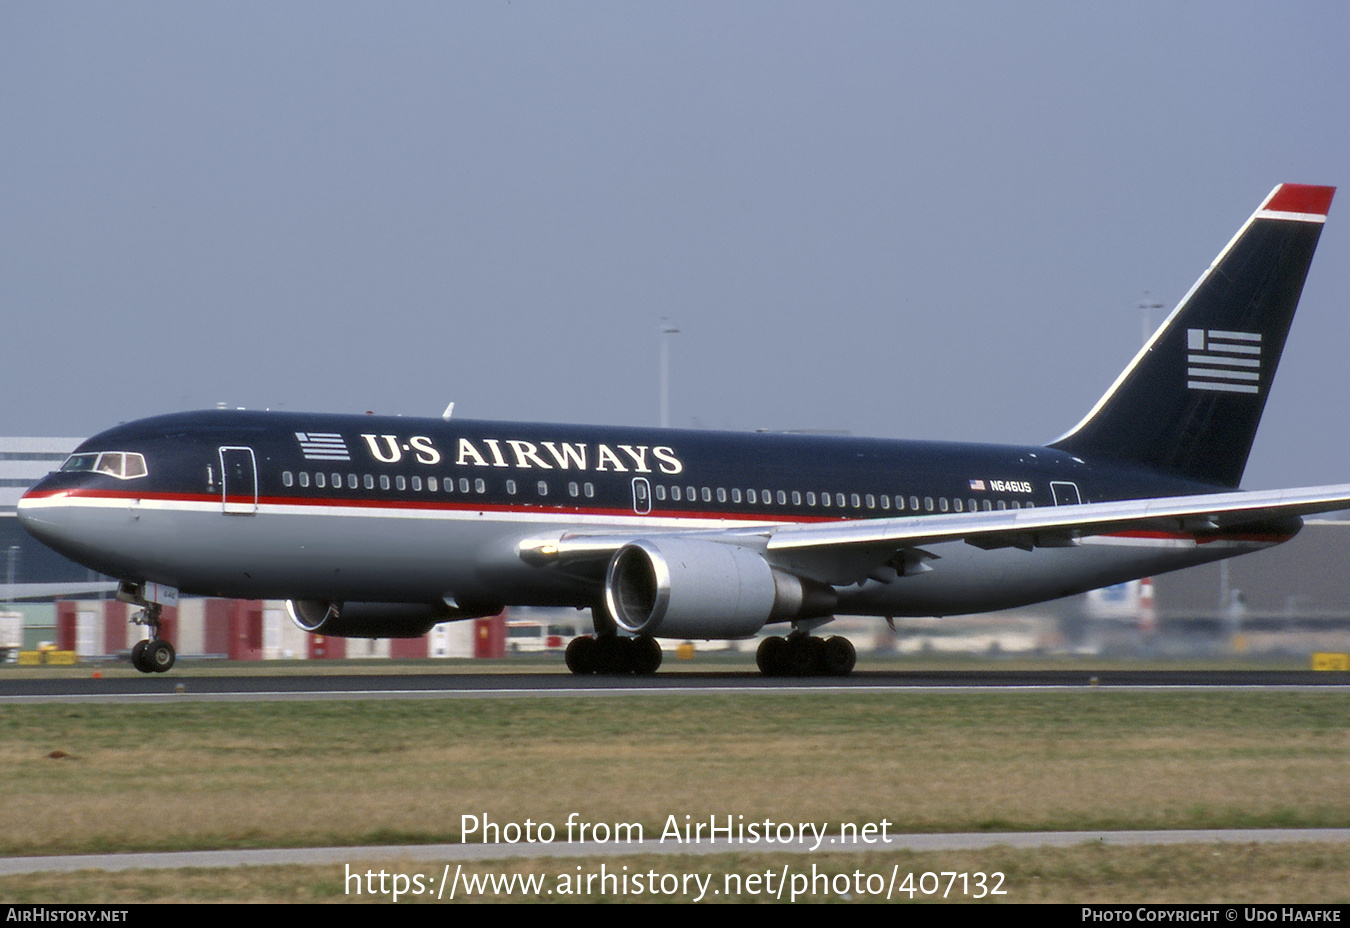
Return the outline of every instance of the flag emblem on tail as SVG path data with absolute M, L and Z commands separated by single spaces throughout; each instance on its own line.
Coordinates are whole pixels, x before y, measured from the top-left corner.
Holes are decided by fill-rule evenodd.
M 341 435 L 337 433 L 296 432 L 295 435 L 300 444 L 305 460 L 321 460 L 350 461 L 349 452 Z
M 1258 394 L 1260 385 L 1261 343 L 1262 337 L 1259 333 L 1212 329 L 1191 328 L 1187 330 L 1187 385 L 1189 389 L 1222 392 Z

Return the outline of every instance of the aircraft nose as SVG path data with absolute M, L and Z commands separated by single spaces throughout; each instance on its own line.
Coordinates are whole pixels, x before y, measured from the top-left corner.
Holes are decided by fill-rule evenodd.
M 78 560 L 78 554 L 84 546 L 81 541 L 80 511 L 72 505 L 68 487 L 56 487 L 50 477 L 41 481 L 22 496 L 17 505 L 17 517 L 23 528 L 42 543 L 64 555 Z
M 54 547 L 68 532 L 69 508 L 63 505 L 63 497 L 44 490 L 42 481 L 23 495 L 17 505 L 17 516 L 20 523 L 28 532 L 42 542 Z

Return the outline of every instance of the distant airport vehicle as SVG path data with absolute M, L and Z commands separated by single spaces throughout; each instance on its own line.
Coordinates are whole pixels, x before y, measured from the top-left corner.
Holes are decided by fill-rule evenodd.
M 1084 420 L 1048 446 L 1002 446 L 810 436 L 222 410 L 167 415 L 120 425 L 91 438 L 21 500 L 18 513 L 29 531 L 63 555 L 121 581 L 119 596 L 144 608 L 134 618 L 151 629 L 132 657 L 144 672 L 168 670 L 176 657 L 160 633 L 161 609 L 180 594 L 287 599 L 295 622 L 313 634 L 366 637 L 419 636 L 441 621 L 497 614 L 505 605 L 589 607 L 596 635 L 577 637 L 567 648 L 567 665 L 577 673 L 654 672 L 662 659 L 657 639 L 751 638 L 772 622 L 789 624 L 791 634 L 764 639 L 757 660 L 764 674 L 848 674 L 856 660 L 847 638 L 812 636 L 835 615 L 938 616 L 988 611 L 1042 601 L 1260 549 L 1294 537 L 1305 514 L 1350 508 L 1350 485 L 1260 492 L 1237 490 L 1334 188 L 1285 184 L 1272 191 Z
M 526 619 L 527 620 L 509 620 L 506 624 L 506 650 L 515 653 L 554 651 L 560 651 L 576 633 L 576 627 L 552 623 L 548 624 Z

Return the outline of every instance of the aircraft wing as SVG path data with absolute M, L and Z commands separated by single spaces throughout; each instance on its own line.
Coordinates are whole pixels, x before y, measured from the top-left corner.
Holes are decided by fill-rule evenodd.
M 1202 534 L 1275 519 L 1350 509 L 1350 484 L 1265 491 L 1245 491 L 1176 497 L 1153 498 L 1011 510 L 777 526 L 767 541 L 768 552 L 844 547 L 906 547 L 960 540 L 982 547 L 1061 545 L 1078 537 L 1136 530 Z
M 1263 491 L 1245 491 L 1019 509 L 814 523 L 766 524 L 734 528 L 678 530 L 681 536 L 761 548 L 772 562 L 792 562 L 803 556 L 853 553 L 852 564 L 873 560 L 885 561 L 894 551 L 959 540 L 986 549 L 1005 547 L 1064 547 L 1083 537 L 1137 531 L 1201 536 L 1292 517 L 1350 509 L 1350 484 Z M 525 540 L 519 546 L 520 557 L 533 564 L 602 565 L 614 552 L 635 539 L 670 533 L 669 528 L 628 534 L 573 534 Z

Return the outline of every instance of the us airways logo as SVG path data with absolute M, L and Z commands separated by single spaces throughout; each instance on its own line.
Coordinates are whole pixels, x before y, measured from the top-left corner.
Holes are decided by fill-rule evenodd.
M 1262 335 L 1258 333 L 1211 329 L 1192 328 L 1187 330 L 1187 388 L 1193 390 L 1259 394 Z
M 309 460 L 350 461 L 350 455 L 342 437 L 339 433 L 296 432 L 295 435 L 300 445 L 304 458 Z
M 682 472 L 683 464 L 670 446 L 541 441 L 537 443 L 529 441 L 493 438 L 475 439 L 460 437 L 457 442 L 453 462 L 457 466 L 492 467 L 551 470 L 571 470 L 624 473 L 660 473 L 674 475 Z M 405 439 L 391 434 L 361 434 L 362 438 L 372 456 L 382 463 L 397 463 L 409 454 L 421 465 L 439 465 L 446 458 L 429 436 L 412 436 Z

